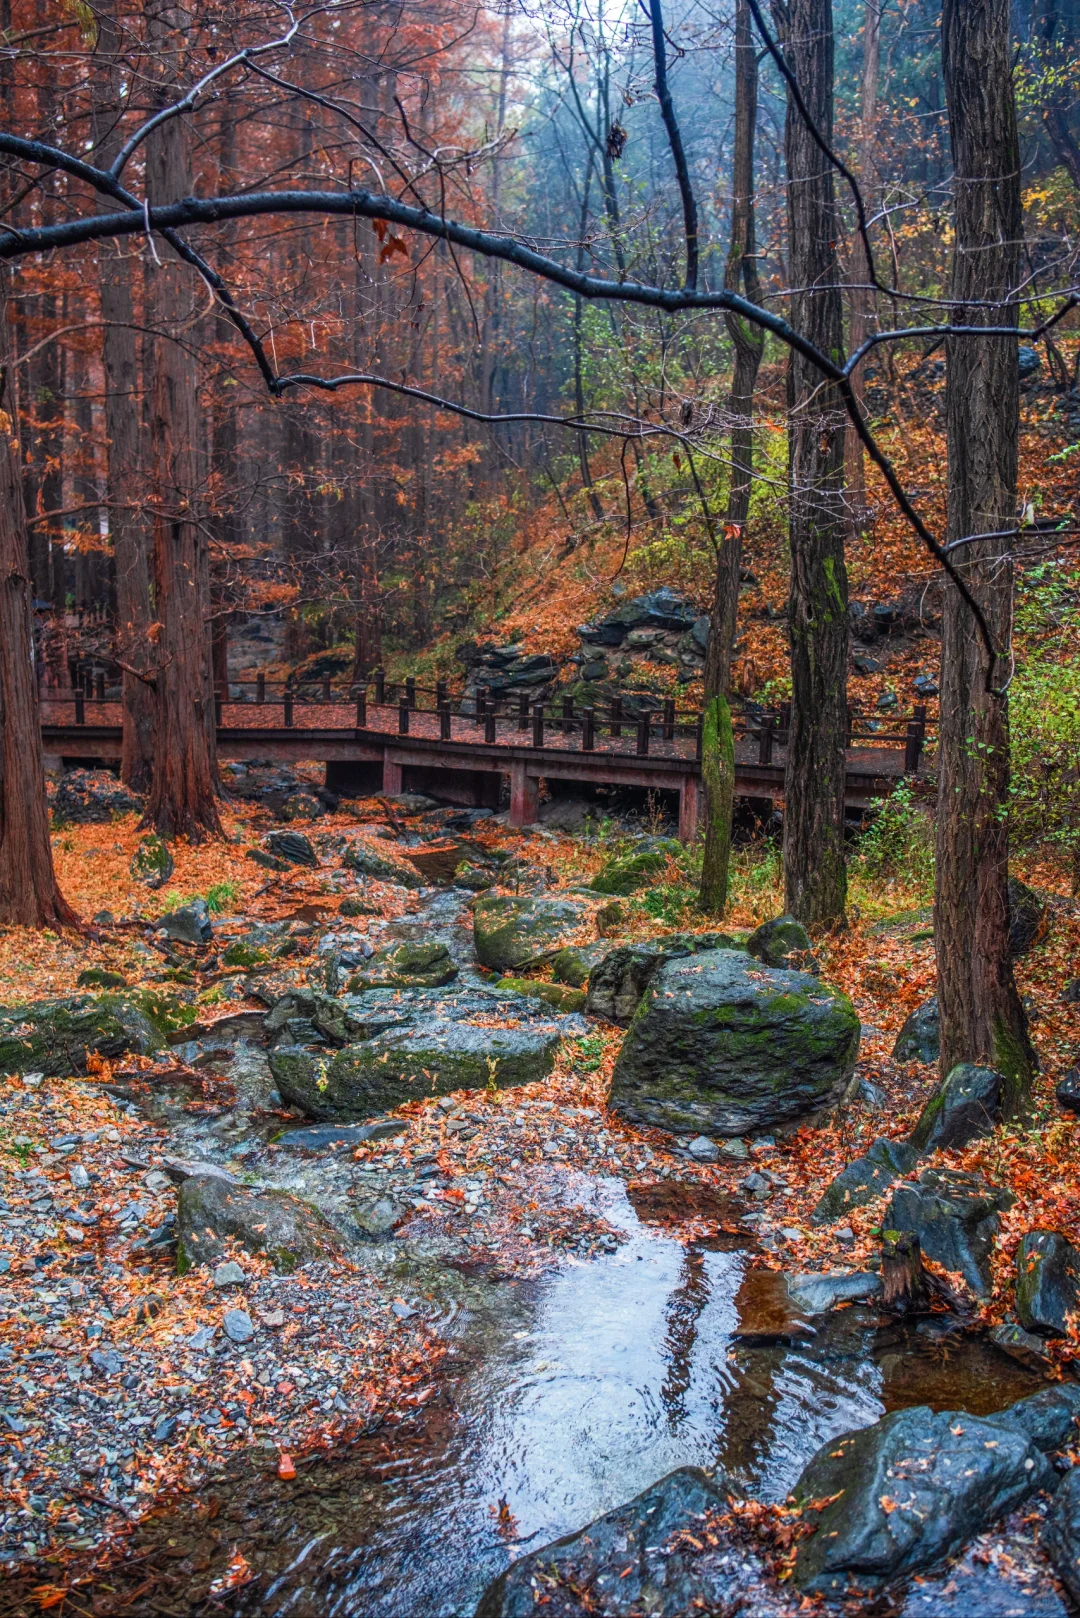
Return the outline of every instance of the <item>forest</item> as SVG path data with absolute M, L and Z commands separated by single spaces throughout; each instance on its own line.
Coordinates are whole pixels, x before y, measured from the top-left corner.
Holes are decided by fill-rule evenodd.
M 925 1618 L 1068 1618 L 1080 1596 L 1080 0 L 4 0 L 0 13 L 0 1574 L 0 1612 L 397 1618 L 788 1618 L 808 1613 Z

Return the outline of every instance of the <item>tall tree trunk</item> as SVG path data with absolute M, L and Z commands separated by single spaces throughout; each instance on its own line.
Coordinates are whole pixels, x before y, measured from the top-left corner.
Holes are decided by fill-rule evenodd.
M 785 783 L 784 852 L 786 906 L 805 925 L 829 926 L 843 920 L 846 897 L 846 868 L 843 842 L 848 631 L 843 474 L 845 416 L 836 394 L 808 360 L 792 352 L 788 373 L 791 590 L 789 605 L 792 670 L 792 708 Z M 789 95 L 785 133 L 792 325 L 825 353 L 839 356 L 843 352 L 842 307 L 836 252 L 839 224 L 831 169 Z M 830 145 L 833 127 L 833 29 L 831 0 L 791 0 L 786 9 L 786 53 L 811 119 Z
M 1009 743 L 1007 702 L 988 691 L 991 670 L 973 617 L 953 585 L 946 581 L 943 613 L 935 933 L 941 1025 L 940 1060 L 943 1074 L 959 1061 L 987 1061 L 1007 1075 L 1012 1109 L 1020 1108 L 1032 1076 L 1032 1057 L 1012 969 L 1008 941 L 1008 831 Z M 942 13 L 942 54 L 954 166 L 955 242 L 952 274 L 953 324 L 1015 325 L 1022 225 L 1019 154 L 1011 70 L 1009 0 L 945 0 Z M 947 339 L 948 538 L 1010 529 L 1016 520 L 1019 400 L 1015 338 L 955 337 Z M 1013 579 L 1007 537 L 965 546 L 958 560 L 1000 647 L 1010 643 Z M 999 660 L 992 683 L 998 683 L 1005 672 Z
M 146 819 L 164 839 L 182 835 L 194 841 L 221 831 L 216 800 L 216 767 L 211 690 L 209 573 L 205 535 L 198 519 L 202 437 L 195 360 L 183 335 L 192 322 L 197 281 L 163 241 L 156 242 L 160 264 L 148 266 L 149 290 L 158 337 L 154 340 L 150 417 L 154 483 L 153 548 L 155 701 L 154 770 Z M 146 182 L 150 204 L 158 205 L 191 193 L 193 186 L 188 133 L 184 119 L 175 118 L 156 129 L 146 143 Z
M 152 688 L 130 670 L 145 673 L 154 656 L 146 634 L 151 621 L 148 529 L 142 506 L 145 490 L 142 444 L 141 395 L 131 276 L 131 248 L 125 241 L 99 243 L 98 258 L 106 392 L 105 403 L 108 458 L 109 525 L 115 568 L 117 621 L 117 655 L 128 667 L 123 673 L 121 778 L 137 791 L 146 792 L 151 785 L 154 737 L 154 704 Z M 108 86 L 108 105 L 94 107 L 95 162 L 107 169 L 122 144 L 119 116 L 120 86 L 119 29 L 110 9 L 98 12 L 98 51 Z M 100 198 L 97 206 L 104 211 L 112 204 Z
M 19 452 L 10 386 L 11 363 L 4 290 L 0 289 L 0 506 L 0 924 L 36 927 L 79 925 L 78 919 L 59 891 L 53 865 L 45 794 L 40 719 L 33 659 L 33 609 L 26 522 Z
M 729 407 L 732 418 L 731 473 L 725 527 L 717 557 L 713 604 L 704 675 L 702 766 L 706 822 L 700 900 L 705 913 L 722 915 L 727 903 L 735 776 L 734 739 L 728 693 L 735 640 L 743 537 L 749 512 L 753 466 L 752 400 L 764 344 L 763 333 L 729 312 L 725 322 L 734 347 L 734 368 Z M 757 106 L 757 65 L 747 0 L 736 0 L 736 88 L 731 241 L 725 271 L 725 287 L 759 301 L 754 209 L 754 140 Z
M 877 101 L 880 55 L 881 23 L 885 0 L 864 0 L 863 55 L 857 159 L 860 188 L 866 201 L 874 156 L 877 128 Z M 876 297 L 868 288 L 870 266 L 861 235 L 857 232 L 853 235 L 850 259 L 852 285 L 849 295 L 849 352 L 854 353 L 870 333 Z M 864 454 L 862 442 L 853 430 L 845 435 L 845 474 L 849 512 L 854 530 L 859 531 L 866 521 L 867 511 Z M 859 366 L 852 379 L 854 390 L 861 407 L 864 393 L 864 366 Z

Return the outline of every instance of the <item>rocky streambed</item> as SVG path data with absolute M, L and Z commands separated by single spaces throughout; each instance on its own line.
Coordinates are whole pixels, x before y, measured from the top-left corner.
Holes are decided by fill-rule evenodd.
M 409 831 L 384 856 L 369 838 L 272 833 L 261 852 L 330 886 L 285 920 L 178 910 L 147 938 L 172 972 L 232 973 L 232 1007 L 169 1029 L 160 1006 L 119 983 L 88 985 L 82 998 L 0 1012 L 5 1129 L 19 1157 L 4 1186 L 0 1379 L 8 1444 L 2 1542 L 14 1611 L 38 1611 L 34 1588 L 68 1589 L 91 1612 L 497 1615 L 551 1613 L 797 1612 L 807 1594 L 892 1612 L 1061 1614 L 1076 1534 L 1069 1472 L 1080 1396 L 1070 1383 L 1047 1388 L 1039 1348 L 1070 1285 L 1069 1253 L 1035 1241 L 1048 1285 L 1027 1287 L 1024 1364 L 975 1328 L 999 1203 L 923 1159 L 992 1127 L 996 1092 L 980 1070 L 949 1076 L 909 1140 L 879 1141 L 825 1192 L 811 1221 L 790 1213 L 785 1133 L 859 1101 L 859 1023 L 845 997 L 822 980 L 804 934 L 784 920 L 745 936 L 671 934 L 657 940 L 597 938 L 597 913 L 613 883 L 557 887 L 546 869 L 477 842 L 426 886 L 401 860 L 425 841 Z M 888 1307 L 879 1266 L 804 1267 L 807 1227 L 835 1228 L 852 1210 L 883 1194 L 959 1281 L 905 1315 Z

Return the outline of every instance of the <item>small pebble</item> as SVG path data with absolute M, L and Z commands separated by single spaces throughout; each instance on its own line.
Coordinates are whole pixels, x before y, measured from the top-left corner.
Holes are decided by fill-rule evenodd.
M 213 1283 L 216 1288 L 225 1288 L 231 1286 L 244 1284 L 246 1278 L 245 1273 L 239 1264 L 234 1261 L 228 1261 L 215 1268 L 213 1276 Z
M 227 1336 L 235 1343 L 243 1343 L 251 1340 L 256 1332 L 248 1312 L 240 1309 L 234 1309 L 226 1312 L 223 1319 L 223 1326 Z

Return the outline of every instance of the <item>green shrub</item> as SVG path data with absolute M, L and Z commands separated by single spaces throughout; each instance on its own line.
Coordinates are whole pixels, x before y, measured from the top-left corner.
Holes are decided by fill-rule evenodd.
M 1028 572 L 1019 586 L 1016 622 L 1017 671 L 1010 689 L 1011 773 L 1010 828 L 1015 845 L 1029 847 L 1046 842 L 1065 850 L 1075 864 L 1080 856 L 1080 573 L 1073 564 L 1047 563 Z
M 934 841 L 932 820 L 927 810 L 916 803 L 911 783 L 903 779 L 887 798 L 874 802 L 874 819 L 859 840 L 855 868 L 859 875 L 870 882 L 901 877 L 906 884 L 921 889 L 932 889 L 934 874 Z

